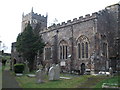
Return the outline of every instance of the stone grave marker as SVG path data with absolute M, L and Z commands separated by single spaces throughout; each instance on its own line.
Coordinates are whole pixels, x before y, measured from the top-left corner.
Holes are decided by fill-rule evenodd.
M 47 63 L 45 66 L 45 74 L 48 75 L 49 67 Z
M 36 79 L 37 83 L 43 83 L 44 81 L 44 71 L 41 69 L 40 69 L 36 71 Z
M 60 78 L 60 68 L 58 64 L 57 64 L 54 69 L 55 71 L 54 80 L 59 80 Z
M 60 78 L 60 68 L 58 64 L 55 66 L 54 63 L 50 69 L 49 70 L 49 74 L 48 72 L 49 78 L 49 80 L 59 80 Z
M 51 68 L 50 66 L 49 73 L 48 71 L 49 80 L 54 80 L 55 70 L 54 71 L 55 66 L 53 64 Z
M 26 61 L 25 64 L 25 68 L 24 72 L 27 73 L 29 73 L 29 69 L 28 64 L 30 62 Z
M 113 70 L 110 66 L 109 71 L 109 72 L 112 77 L 113 73 Z

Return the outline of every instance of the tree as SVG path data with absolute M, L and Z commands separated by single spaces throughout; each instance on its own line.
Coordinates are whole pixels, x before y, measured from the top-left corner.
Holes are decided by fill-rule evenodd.
M 16 44 L 16 48 L 19 53 L 20 53 L 23 58 L 24 59 L 28 61 L 29 63 L 29 67 L 31 72 L 33 69 L 33 68 L 35 57 L 36 56 L 38 51 L 39 51 L 41 55 L 43 51 L 43 49 L 45 45 L 41 38 L 41 36 L 37 35 L 35 35 L 32 28 L 30 24 L 28 22 L 28 24 L 24 31 L 18 35 Z

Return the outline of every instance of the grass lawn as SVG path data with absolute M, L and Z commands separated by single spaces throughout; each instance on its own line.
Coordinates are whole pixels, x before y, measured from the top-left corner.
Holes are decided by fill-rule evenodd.
M 75 88 L 81 83 L 86 81 L 87 79 L 88 78 L 93 76 L 89 75 L 86 75 L 78 77 L 69 76 L 67 77 L 72 77 L 72 79 L 68 80 L 62 79 L 54 81 L 49 81 L 47 76 L 45 79 L 45 82 L 40 84 L 38 84 L 36 82 L 36 78 L 32 78 L 28 77 L 25 75 L 21 76 L 23 77 L 16 77 L 16 78 L 19 83 L 21 87 L 26 88 Z
M 0 90 L 2 89 L 2 66 L 0 66 Z
M 88 80 L 84 82 L 77 87 L 79 88 L 93 88 L 97 85 L 96 84 L 104 80 L 110 78 L 108 77 L 103 75 L 99 75 L 97 76 L 93 76 L 87 79 Z
M 110 77 L 104 76 L 98 76 L 86 75 L 80 76 L 74 77 L 76 76 L 71 76 L 63 74 L 61 74 L 62 78 L 63 76 L 66 77 L 70 77 L 72 78 L 68 80 L 62 79 L 54 81 L 50 81 L 48 80 L 48 76 L 45 77 L 45 81 L 46 82 L 39 84 L 36 83 L 36 78 L 32 78 L 28 77 L 25 75 L 24 75 L 21 77 L 16 77 L 17 81 L 18 81 L 20 86 L 24 88 L 101 88 L 99 87 L 95 87 L 97 83 L 98 83 L 109 78 Z
M 98 83 L 95 87 L 96 88 L 101 88 L 103 83 L 116 84 L 120 84 L 117 82 L 120 82 L 120 76 L 116 76 L 112 77 L 108 78 L 110 79 L 106 79 Z M 120 85 L 119 86 L 120 88 Z

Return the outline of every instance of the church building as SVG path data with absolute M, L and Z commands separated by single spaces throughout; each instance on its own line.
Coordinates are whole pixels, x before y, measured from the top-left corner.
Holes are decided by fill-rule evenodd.
M 42 37 L 42 38 L 46 45 L 44 48 L 44 51 L 42 59 L 44 63 L 44 64 L 48 64 L 50 67 L 52 63 L 57 63 L 61 66 L 61 70 L 65 72 L 76 71 L 82 74 L 86 73 L 84 72 L 90 69 L 91 73 L 96 73 L 100 71 L 108 71 L 109 68 L 112 67 L 114 71 L 115 71 L 120 68 L 120 51 L 119 46 L 120 46 L 119 42 L 120 36 L 120 4 L 119 3 L 112 5 L 108 6 L 104 9 L 94 13 L 85 15 L 84 17 L 80 16 L 79 18 L 75 18 L 72 20 L 68 20 L 67 22 L 63 22 L 59 24 L 54 24 L 51 26 L 47 27 L 47 14 L 46 16 L 42 16 L 37 14 L 33 12 L 33 8 L 30 13 L 26 15 L 23 14 L 22 19 L 22 33 L 28 22 L 29 22 L 34 29 L 37 23 L 41 23 L 42 28 L 41 29 L 39 33 Z M 12 52 L 14 53 L 14 49 Z

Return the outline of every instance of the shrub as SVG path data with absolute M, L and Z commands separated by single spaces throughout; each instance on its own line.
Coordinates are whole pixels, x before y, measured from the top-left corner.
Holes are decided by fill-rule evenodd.
M 5 66 L 6 64 L 7 59 L 6 61 L 6 59 L 2 59 L 2 65 Z
M 23 73 L 24 69 L 24 64 L 15 64 L 14 67 L 14 72 L 17 73 Z

